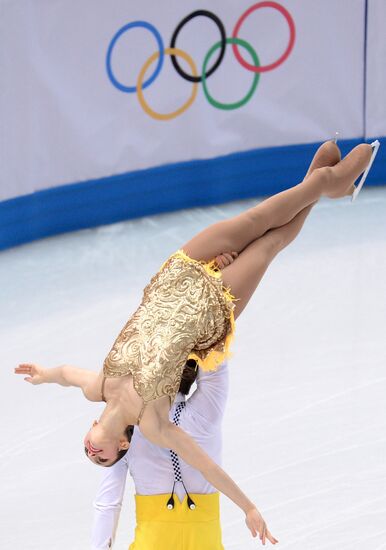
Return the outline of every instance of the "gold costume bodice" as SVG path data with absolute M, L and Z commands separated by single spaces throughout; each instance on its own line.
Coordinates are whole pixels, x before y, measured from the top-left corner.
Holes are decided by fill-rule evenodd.
M 223 288 L 220 271 L 213 270 L 213 264 L 204 264 L 191 259 L 179 250 L 168 259 L 144 290 L 142 302 L 123 328 L 104 362 L 104 376 L 109 377 L 119 377 L 132 373 L 134 387 L 145 403 L 166 395 L 170 396 L 172 402 L 179 388 L 182 372 L 188 357 L 196 359 L 201 367 L 208 369 L 214 368 L 224 360 L 234 328 L 232 296 Z

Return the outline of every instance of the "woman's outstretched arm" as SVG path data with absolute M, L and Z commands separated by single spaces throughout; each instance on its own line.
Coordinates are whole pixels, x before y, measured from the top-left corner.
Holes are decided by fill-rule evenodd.
M 157 445 L 174 450 L 178 456 L 188 464 L 200 471 L 210 484 L 227 496 L 238 506 L 243 510 L 246 515 L 245 521 L 253 536 L 256 537 L 258 532 L 263 545 L 266 538 L 274 545 L 277 541 L 268 530 L 265 522 L 257 508 L 241 490 L 238 486 L 223 469 L 216 464 L 189 435 L 180 428 L 169 422 L 160 423 L 156 430 L 154 424 L 150 427 L 148 423 L 142 425 L 142 421 L 140 428 L 144 436 Z
M 64 386 L 69 386 L 81 388 L 86 398 L 91 401 L 101 401 L 101 396 L 97 385 L 98 375 L 96 372 L 67 365 L 64 365 L 52 368 L 44 368 L 36 364 L 24 364 L 24 363 L 15 368 L 15 374 L 20 374 L 25 375 L 24 380 L 34 385 L 46 383 L 55 383 Z

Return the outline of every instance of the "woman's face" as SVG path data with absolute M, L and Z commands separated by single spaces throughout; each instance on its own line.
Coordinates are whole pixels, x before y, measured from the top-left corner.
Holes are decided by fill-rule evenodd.
M 84 438 L 84 449 L 86 455 L 93 463 L 104 466 L 109 466 L 115 462 L 119 451 L 121 450 L 128 449 L 129 445 L 129 441 L 119 440 L 111 440 L 104 434 L 97 421 L 94 421 L 93 425 Z

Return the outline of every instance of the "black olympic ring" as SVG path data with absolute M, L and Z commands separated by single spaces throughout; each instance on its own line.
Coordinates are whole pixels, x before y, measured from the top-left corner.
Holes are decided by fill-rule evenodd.
M 177 26 L 172 36 L 170 43 L 170 48 L 175 48 L 177 37 L 183 26 L 194 18 L 200 16 L 204 16 L 210 18 L 217 26 L 220 32 L 221 38 L 221 45 L 218 57 L 212 68 L 208 70 L 205 74 L 206 79 L 212 74 L 214 73 L 221 63 L 225 53 L 226 47 L 226 33 L 224 25 L 219 18 L 212 12 L 205 10 L 196 10 L 185 17 Z M 180 66 L 175 55 L 171 55 L 171 61 L 175 69 L 182 78 L 191 82 L 202 82 L 202 76 L 192 76 L 183 71 Z

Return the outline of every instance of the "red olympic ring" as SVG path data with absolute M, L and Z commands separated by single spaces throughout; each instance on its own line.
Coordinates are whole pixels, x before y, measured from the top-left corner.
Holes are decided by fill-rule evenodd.
M 275 69 L 287 59 L 295 43 L 295 35 L 296 35 L 294 22 L 289 12 L 282 6 L 276 2 L 270 1 L 263 1 L 253 5 L 247 10 L 244 13 L 237 22 L 232 35 L 233 38 L 238 38 L 238 34 L 241 26 L 247 17 L 253 12 L 261 8 L 268 7 L 278 10 L 284 17 L 288 24 L 290 32 L 290 36 L 288 45 L 284 53 L 274 62 L 268 65 L 257 66 L 247 63 L 239 52 L 237 43 L 231 45 L 235 56 L 241 65 L 248 70 L 260 73 L 269 71 Z

